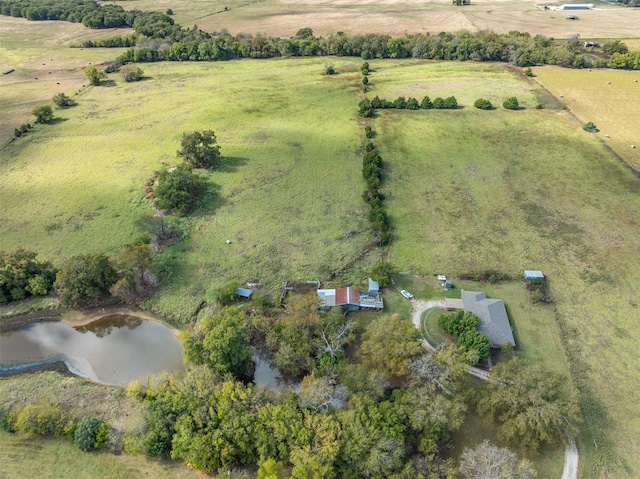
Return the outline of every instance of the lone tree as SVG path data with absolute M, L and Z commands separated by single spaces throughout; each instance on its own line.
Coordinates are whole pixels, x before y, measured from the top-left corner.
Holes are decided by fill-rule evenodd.
M 35 108 L 32 110 L 32 114 L 36 117 L 36 123 L 50 123 L 53 119 L 53 110 L 51 106 L 47 105 L 43 105 Z
M 93 66 L 88 66 L 84 71 L 90 83 L 95 86 L 99 86 L 102 80 L 106 78 L 106 74 L 103 72 L 98 70 Z
M 181 149 L 177 151 L 177 156 L 182 158 L 196 168 L 214 168 L 219 165 L 221 157 L 220 151 L 220 147 L 217 143 L 216 137 L 214 131 L 210 130 L 200 132 L 196 131 L 191 133 L 183 133 L 181 140 Z

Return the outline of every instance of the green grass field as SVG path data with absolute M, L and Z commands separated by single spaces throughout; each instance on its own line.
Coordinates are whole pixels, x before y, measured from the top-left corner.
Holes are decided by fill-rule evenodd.
M 116 479 L 133 477 L 140 478 L 167 478 L 182 479 L 207 477 L 203 474 L 194 472 L 179 462 L 154 460 L 148 459 L 144 456 L 116 455 L 104 452 L 84 453 L 67 440 L 36 437 L 27 438 L 11 434 L 0 430 L 0 476 L 6 479 L 19 479 L 35 476 L 45 479 L 73 478 L 84 479 L 102 478 L 107 479 Z
M 631 372 L 638 363 L 633 345 L 639 338 L 632 318 L 638 317 L 637 286 L 639 280 L 637 218 L 640 207 L 637 177 L 566 113 L 560 110 L 482 111 L 468 108 L 456 111 L 434 112 L 383 112 L 375 122 L 388 166 L 386 189 L 390 214 L 398 227 L 389 258 L 400 270 L 422 273 L 455 275 L 480 270 L 498 270 L 518 277 L 524 269 L 540 269 L 549 277 L 561 337 L 570 353 L 575 374 L 610 413 L 609 423 L 617 451 L 633 471 L 639 469 L 637 441 L 629 441 L 640 429 L 637 419 L 638 387 L 636 376 Z M 407 91 L 409 79 L 396 87 L 398 92 Z M 536 354 L 543 356 L 549 353 L 543 349 Z

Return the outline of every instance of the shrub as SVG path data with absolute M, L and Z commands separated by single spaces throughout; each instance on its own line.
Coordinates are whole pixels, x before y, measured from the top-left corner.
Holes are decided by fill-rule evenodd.
M 333 75 L 335 74 L 335 70 L 332 64 L 329 64 L 325 66 L 325 70 L 324 73 L 327 75 Z
M 362 83 L 363 85 L 367 85 L 369 82 L 367 75 L 366 77 L 365 75 L 362 79 Z
M 421 108 L 424 109 L 429 109 L 433 108 L 433 105 L 429 97 L 427 96 L 425 96 L 422 101 L 421 104 Z
M 383 262 L 378 264 L 371 270 L 370 275 L 372 279 L 378 282 L 380 287 L 385 287 L 391 284 L 391 280 L 392 276 L 395 272 L 395 268 L 391 264 L 387 262 Z
M 526 68 L 524 72 L 526 76 L 531 77 L 535 76 L 531 68 L 529 67 L 527 68 Z
M 73 443 L 80 449 L 84 451 L 89 451 L 102 448 L 105 444 L 108 436 L 108 427 L 106 423 L 98 419 L 90 417 L 84 417 L 78 422 L 73 435 Z
M 371 138 L 374 136 L 374 132 L 371 127 L 367 125 L 365 128 L 365 134 L 366 138 L 370 139 Z
M 493 107 L 490 101 L 486 99 L 480 98 L 474 102 L 474 107 L 484 110 L 489 110 L 493 108 Z
M 589 132 L 598 132 L 599 130 L 593 122 L 588 122 L 584 124 L 582 128 L 586 131 Z
M 407 109 L 412 110 L 416 110 L 420 109 L 420 105 L 416 99 L 412 97 L 407 101 L 406 107 Z
M 132 82 L 141 80 L 143 77 L 143 70 L 137 66 L 129 64 L 120 68 L 120 72 L 125 82 Z
M 53 102 L 60 108 L 67 108 L 76 105 L 76 101 L 68 97 L 63 93 L 57 93 L 53 98 Z
M 490 344 L 488 338 L 482 333 L 478 331 L 464 331 L 458 338 L 458 347 L 467 351 L 475 351 L 478 353 L 477 357 L 478 361 L 485 360 L 489 357 Z
M 506 109 L 515 110 L 519 110 L 520 108 L 519 103 L 516 97 L 508 97 L 503 103 L 503 107 Z
M 432 103 L 432 108 L 435 109 L 443 109 L 445 108 L 444 104 L 445 100 L 443 98 L 439 97 L 438 97 L 434 99 Z
M 405 109 L 407 104 L 405 98 L 401 96 L 400 95 L 393 103 L 393 108 L 400 109 Z
M 445 99 L 443 104 L 445 109 L 457 109 L 458 107 L 457 98 L 456 100 L 455 96 L 450 96 Z

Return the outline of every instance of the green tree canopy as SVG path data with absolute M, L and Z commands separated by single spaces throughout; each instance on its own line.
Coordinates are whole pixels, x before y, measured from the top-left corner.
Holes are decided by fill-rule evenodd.
M 21 248 L 10 251 L 0 251 L 0 304 L 13 300 L 21 299 L 29 295 L 45 295 L 52 287 L 56 272 L 50 262 L 44 261 L 39 261 L 35 252 Z
M 420 334 L 411 321 L 404 319 L 399 315 L 395 314 L 390 317 L 386 316 L 381 316 L 370 323 L 362 337 L 362 341 L 358 354 L 363 364 L 370 369 L 378 370 L 392 376 L 404 377 L 408 374 L 411 361 L 427 352 L 420 342 Z
M 493 415 L 500 422 L 499 431 L 500 437 L 522 447 L 537 449 L 541 443 L 560 443 L 566 440 L 566 432 L 575 433 L 579 414 L 576 395 L 570 388 L 570 383 L 567 378 L 557 373 L 544 370 L 538 366 L 530 366 L 518 359 L 514 359 L 500 364 L 493 369 L 491 378 L 479 403 L 479 412 Z
M 489 100 L 482 98 L 478 98 L 474 103 L 474 107 L 480 109 L 485 110 L 489 110 L 493 108 L 492 104 Z
M 150 269 L 152 264 L 151 247 L 145 243 L 141 245 L 132 245 L 122 248 L 114 260 L 119 279 L 110 289 L 112 295 L 119 298 L 125 302 L 134 302 L 150 294 L 150 289 L 152 285 L 152 279 Z
M 116 271 L 106 256 L 101 254 L 88 254 L 73 257 L 65 261 L 56 276 L 54 287 L 58 294 L 61 303 L 65 306 L 74 306 L 80 304 L 84 304 L 108 295 L 111 287 L 118 279 Z
M 474 358 L 476 363 L 480 361 L 486 360 L 489 356 L 490 344 L 488 339 L 484 334 L 479 331 L 464 331 L 458 338 L 458 347 L 466 351 L 473 351 L 477 352 L 477 356 Z
M 48 105 L 45 105 L 34 108 L 31 113 L 36 117 L 36 122 L 45 124 L 47 123 L 51 123 L 54 117 L 52 107 Z
M 182 163 L 171 169 L 164 168 L 160 171 L 154 191 L 157 201 L 157 205 L 159 209 L 173 211 L 184 214 L 192 210 L 197 206 L 199 198 L 206 188 L 206 183 L 204 179 L 198 175 L 194 173 L 191 165 L 186 163 Z
M 183 133 L 181 140 L 181 149 L 177 151 L 177 156 L 185 160 L 196 168 L 209 168 L 213 169 L 219 165 L 221 158 L 220 149 L 214 131 L 209 130 L 203 131 L 196 131 L 189 133 Z
M 253 372 L 249 339 L 246 327 L 246 317 L 243 311 L 233 307 L 226 307 L 218 314 L 204 318 L 198 325 L 194 334 L 185 339 L 184 355 L 186 359 L 197 364 L 205 364 L 222 376 L 231 375 L 234 379 L 250 380 Z

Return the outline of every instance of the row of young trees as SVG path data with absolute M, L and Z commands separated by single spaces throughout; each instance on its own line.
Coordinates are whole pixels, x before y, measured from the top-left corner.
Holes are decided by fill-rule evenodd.
M 368 142 L 365 147 L 365 151 L 362 161 L 362 173 L 366 183 L 367 188 L 363 194 L 363 200 L 369 205 L 370 209 L 368 218 L 374 232 L 376 244 L 383 246 L 390 245 L 392 238 L 391 223 L 384 205 L 385 195 L 380 191 L 383 180 L 383 161 L 374 143 Z M 360 105 L 360 111 L 362 112 L 363 107 L 368 100 L 364 99 Z M 371 130 L 365 130 L 366 136 L 370 135 Z

